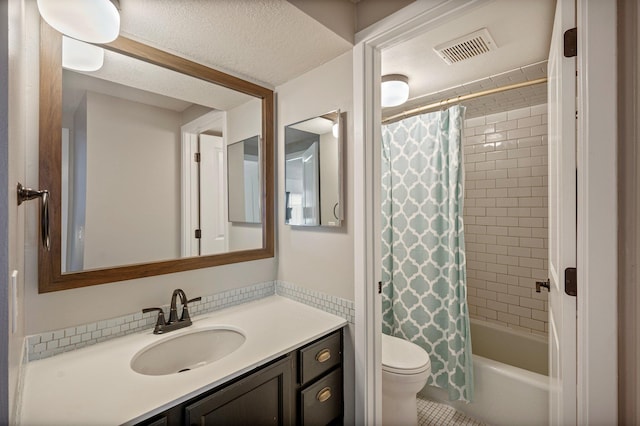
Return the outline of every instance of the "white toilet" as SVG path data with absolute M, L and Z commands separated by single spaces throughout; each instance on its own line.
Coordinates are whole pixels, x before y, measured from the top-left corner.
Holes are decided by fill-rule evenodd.
M 417 426 L 417 410 L 416 395 L 425 385 L 431 372 L 431 365 L 429 357 L 426 351 L 414 343 L 395 337 L 383 334 L 382 339 L 382 425 L 387 426 Z

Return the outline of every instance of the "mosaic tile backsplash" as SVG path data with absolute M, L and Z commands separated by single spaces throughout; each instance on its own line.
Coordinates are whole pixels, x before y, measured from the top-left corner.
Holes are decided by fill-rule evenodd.
M 293 300 L 344 318 L 351 323 L 354 323 L 355 313 L 354 305 L 353 301 L 329 295 L 316 291 L 303 288 L 294 284 L 281 281 L 276 281 L 276 294 L 289 298 Z
M 157 312 L 152 312 L 143 314 L 142 311 L 115 318 L 43 333 L 26 337 L 27 360 L 32 361 L 50 357 L 65 352 L 81 348 L 115 338 L 147 330 L 154 327 L 157 317 Z M 353 301 L 348 300 L 303 288 L 291 283 L 279 281 L 269 281 L 210 295 L 203 296 L 201 301 L 189 303 L 189 311 L 192 317 L 198 315 L 204 314 L 277 294 L 344 318 L 353 324 L 355 315 Z M 169 304 L 163 307 L 167 318 L 169 313 Z

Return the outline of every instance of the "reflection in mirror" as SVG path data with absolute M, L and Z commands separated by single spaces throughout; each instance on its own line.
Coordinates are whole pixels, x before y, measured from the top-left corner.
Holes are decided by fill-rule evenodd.
M 255 136 L 248 139 L 231 144 L 227 146 L 228 182 L 228 194 L 229 221 L 243 223 L 260 223 L 260 176 L 259 165 L 260 161 L 259 142 L 259 136 Z
M 63 163 L 62 173 L 67 177 L 67 185 L 63 185 L 63 250 L 62 271 L 78 271 L 177 258 L 184 256 L 221 253 L 233 247 L 225 218 L 226 204 L 224 129 L 229 133 L 238 133 L 227 123 L 236 110 L 255 101 L 252 97 L 113 52 L 106 52 L 104 66 L 95 73 L 81 73 L 64 69 L 63 76 Z M 252 164 L 256 177 L 253 188 L 255 199 L 259 201 L 258 158 L 256 154 Z M 259 248 L 263 242 L 259 230 L 252 241 L 244 241 L 244 248 Z M 260 131 L 260 106 L 246 122 L 251 122 L 255 131 Z M 256 202 L 246 222 L 259 222 L 260 210 Z M 243 175 L 243 164 L 238 164 L 239 170 L 228 169 L 230 179 Z M 180 214 L 191 211 L 196 214 L 191 217 Z M 187 157 L 188 161 L 181 165 L 181 157 Z
M 285 131 L 285 201 L 285 224 L 299 226 L 340 226 L 342 218 L 342 127 L 340 110 L 336 110 L 326 114 L 286 126 Z
M 47 292 L 271 257 L 273 253 L 273 91 L 122 37 L 106 47 L 103 66 L 95 72 L 81 72 L 62 68 L 62 36 L 43 22 L 41 28 L 40 61 L 40 185 L 51 191 L 51 251 L 39 249 L 39 292 Z M 253 209 L 253 220 L 258 224 L 238 224 L 229 222 L 227 200 L 228 177 L 238 172 L 227 169 L 226 144 L 259 136 L 259 160 L 254 166 L 261 179 L 257 181 L 258 207 Z

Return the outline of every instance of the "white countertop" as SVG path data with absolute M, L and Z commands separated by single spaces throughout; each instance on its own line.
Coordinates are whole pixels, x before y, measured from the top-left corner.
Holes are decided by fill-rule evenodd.
M 25 370 L 20 419 L 23 425 L 107 425 L 132 424 L 159 413 L 200 393 L 224 383 L 347 324 L 345 319 L 279 296 L 273 296 L 195 317 L 192 326 L 162 335 L 153 335 L 152 330 L 115 339 L 49 358 L 28 363 Z M 187 372 L 162 376 L 148 376 L 134 372 L 130 367 L 131 360 L 137 352 L 152 343 L 198 329 L 212 327 L 226 326 L 242 331 L 246 338 L 245 343 L 233 353 L 217 361 Z

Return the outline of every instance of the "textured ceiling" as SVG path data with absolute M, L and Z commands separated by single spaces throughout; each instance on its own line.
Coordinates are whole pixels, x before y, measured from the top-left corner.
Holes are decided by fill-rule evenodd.
M 351 44 L 285 0 L 120 0 L 121 10 L 121 34 L 178 55 L 266 86 L 274 87 L 292 79 L 336 57 L 352 48 Z
M 492 86 L 510 84 L 510 78 L 514 78 L 531 64 L 537 64 L 547 60 L 554 14 L 555 0 L 494 0 L 470 10 L 466 15 L 453 18 L 444 24 L 412 39 L 384 50 L 382 54 L 382 74 L 403 74 L 408 76 L 410 88 L 410 101 L 399 110 L 406 109 L 482 89 L 482 84 L 488 84 Z M 488 29 L 498 48 L 485 54 L 450 65 L 446 64 L 433 50 L 435 46 L 473 32 L 484 27 Z M 535 67 L 526 70 L 530 74 L 540 74 L 540 70 Z M 382 115 L 387 116 L 400 112 L 396 108 L 393 112 L 385 110 Z M 513 75 L 507 74 L 513 71 Z
M 250 101 L 254 97 L 220 86 L 211 84 L 205 81 L 120 54 L 105 50 L 104 66 L 96 72 L 83 73 L 90 77 L 83 79 L 76 78 L 69 81 L 71 87 L 87 89 L 177 111 L 182 111 L 192 104 L 196 104 L 219 110 L 229 110 Z

